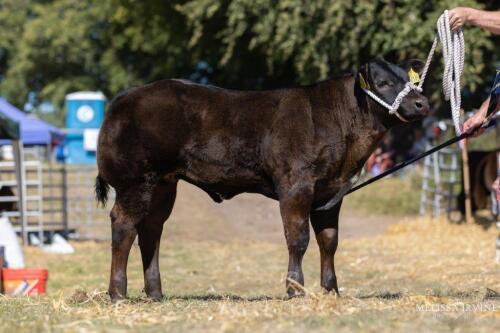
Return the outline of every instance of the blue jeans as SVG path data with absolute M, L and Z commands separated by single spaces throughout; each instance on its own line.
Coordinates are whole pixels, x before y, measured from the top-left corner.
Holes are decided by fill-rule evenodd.
M 497 70 L 495 79 L 490 95 L 490 104 L 488 108 L 488 115 L 492 113 L 497 107 L 498 102 L 499 104 L 500 94 L 500 66 Z
M 493 85 L 492 92 L 497 91 L 500 89 L 500 67 L 498 67 L 496 73 L 496 77 Z

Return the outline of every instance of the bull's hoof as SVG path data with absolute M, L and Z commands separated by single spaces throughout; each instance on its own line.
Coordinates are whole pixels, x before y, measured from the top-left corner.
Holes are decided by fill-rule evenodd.
M 109 294 L 110 298 L 112 303 L 115 303 L 121 301 L 126 300 L 126 296 L 124 296 L 116 294 Z
M 301 297 L 305 295 L 304 284 L 304 279 L 302 273 L 295 272 L 293 271 L 289 271 L 287 275 L 286 286 L 286 288 L 289 299 L 297 297 Z
M 305 295 L 305 294 L 304 290 L 302 290 L 295 288 L 289 287 L 287 290 L 288 299 L 291 299 L 300 297 L 304 297 Z
M 163 294 L 160 292 L 150 292 L 152 293 L 147 293 L 147 297 L 152 301 L 157 302 L 161 302 L 163 299 Z
M 287 292 L 288 300 L 290 300 L 296 298 L 301 298 L 305 296 L 305 293 L 300 291 L 293 291 L 291 292 Z
M 322 288 L 322 293 L 325 295 L 329 295 L 337 297 L 335 298 L 340 297 L 340 295 L 338 291 L 339 290 L 331 289 L 329 290 L 325 288 Z
M 122 294 L 116 291 L 114 291 L 108 290 L 108 295 L 110 296 L 111 302 L 115 303 L 119 301 L 125 300 L 126 299 L 126 295 L 122 295 Z

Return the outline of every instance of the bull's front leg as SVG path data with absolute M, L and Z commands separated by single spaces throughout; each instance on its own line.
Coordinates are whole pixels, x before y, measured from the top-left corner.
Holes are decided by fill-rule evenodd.
M 293 297 L 303 295 L 304 276 L 302 270 L 302 260 L 307 248 L 309 241 L 309 213 L 313 196 L 312 184 L 305 184 L 295 183 L 286 190 L 282 192 L 280 199 L 280 208 L 289 255 L 288 269 L 286 287 L 289 297 Z
M 339 214 L 342 202 L 341 200 L 340 202 L 330 209 L 326 211 L 311 210 L 310 218 L 316 237 L 320 252 L 321 268 L 321 286 L 325 291 L 329 292 L 333 291 L 338 294 L 337 278 L 335 273 L 334 260 L 335 253 L 338 245 L 338 230 Z

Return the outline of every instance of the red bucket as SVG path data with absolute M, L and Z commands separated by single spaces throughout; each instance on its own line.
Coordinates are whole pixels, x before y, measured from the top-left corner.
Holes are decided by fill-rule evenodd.
M 2 271 L 3 287 L 5 295 L 14 296 L 30 296 L 45 295 L 46 283 L 48 276 L 48 269 L 15 269 L 3 268 Z

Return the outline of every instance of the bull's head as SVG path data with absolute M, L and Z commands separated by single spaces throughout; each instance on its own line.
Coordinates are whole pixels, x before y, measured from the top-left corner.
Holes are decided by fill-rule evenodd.
M 408 61 L 401 67 L 390 63 L 380 58 L 365 65 L 359 70 L 357 79 L 361 88 L 370 90 L 376 95 L 388 104 L 391 105 L 399 93 L 404 89 L 407 82 L 418 84 L 420 73 L 424 65 L 421 61 L 415 60 Z M 399 107 L 398 112 L 406 121 L 413 121 L 421 119 L 428 115 L 430 110 L 428 99 L 422 94 L 413 89 L 403 100 Z

